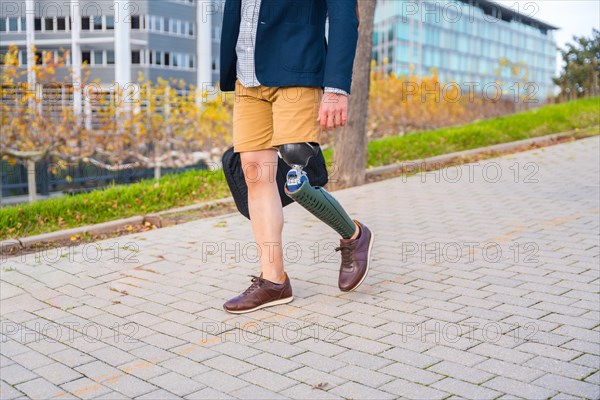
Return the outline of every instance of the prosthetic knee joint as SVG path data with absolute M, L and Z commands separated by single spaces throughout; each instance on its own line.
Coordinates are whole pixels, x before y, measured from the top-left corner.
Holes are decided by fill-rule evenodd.
M 348 239 L 354 234 L 356 227 L 354 222 L 330 193 L 323 188 L 318 186 L 311 186 L 305 171 L 302 170 L 308 163 L 309 159 L 317 154 L 319 147 L 316 143 L 303 142 L 303 143 L 284 144 L 279 146 L 279 155 L 291 168 L 287 175 L 287 181 L 285 187 L 285 193 L 295 201 L 319 219 L 338 232 L 343 238 Z

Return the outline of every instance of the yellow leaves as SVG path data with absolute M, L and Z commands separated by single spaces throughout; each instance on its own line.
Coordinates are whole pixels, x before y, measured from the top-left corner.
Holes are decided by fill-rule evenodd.
M 381 70 L 375 70 L 371 75 L 371 85 L 369 107 L 369 130 L 376 132 L 376 136 L 393 135 L 403 132 L 421 129 L 427 129 L 454 123 L 465 115 L 465 105 L 466 99 L 461 97 L 458 86 L 454 83 L 440 82 L 436 71 L 432 70 L 430 75 L 421 77 L 414 74 L 412 69 L 407 75 L 384 74 Z

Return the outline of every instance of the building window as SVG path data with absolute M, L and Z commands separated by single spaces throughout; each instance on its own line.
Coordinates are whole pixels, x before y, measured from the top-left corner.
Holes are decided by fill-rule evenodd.
M 166 66 L 170 66 L 170 54 L 169 52 L 165 52 L 165 56 L 164 65 Z
M 93 17 L 94 23 L 93 21 L 94 26 L 94 30 L 102 30 L 102 16 L 95 16 L 97 17 Z
M 84 30 L 90 30 L 90 18 L 88 17 L 82 17 L 81 20 L 81 29 Z
M 114 30 L 114 16 L 110 15 L 111 16 L 106 16 L 106 29 L 109 30 Z
M 0 32 L 2 32 L 6 31 L 7 26 L 6 23 L 6 18 L 1 18 L 0 21 Z
M 44 23 L 44 30 L 47 31 L 54 31 L 54 19 L 50 17 L 49 18 L 45 18 Z
M 106 63 L 109 65 L 111 65 L 115 63 L 115 56 L 114 51 L 110 50 L 106 51 L 107 59 Z
M 65 31 L 66 29 L 66 21 L 64 17 L 59 17 L 61 18 L 57 18 L 57 30 L 60 31 Z
M 165 28 L 165 32 L 169 32 L 172 31 L 172 24 L 173 20 L 171 19 L 166 19 Z
M 140 50 L 136 50 L 131 52 L 131 60 L 132 64 L 140 64 L 141 62 Z
M 21 22 L 20 26 L 21 32 L 26 32 L 26 19 L 25 17 L 21 17 Z
M 82 63 L 90 65 L 91 63 L 91 52 L 89 51 L 82 51 Z
M 134 16 L 131 16 L 131 29 L 139 30 L 140 28 L 140 16 L 136 15 L 132 15 Z
M 153 56 L 154 52 L 150 50 L 149 52 L 148 50 L 148 64 L 152 65 L 153 63 Z
M 34 21 L 34 30 L 37 31 L 41 31 L 42 29 L 42 23 L 41 18 L 35 18 Z
M 13 32 L 17 32 L 18 30 L 18 20 L 15 16 L 15 18 L 9 18 L 9 31 Z
M 94 53 L 94 64 L 97 65 L 103 65 L 103 51 L 99 50 L 95 50 Z

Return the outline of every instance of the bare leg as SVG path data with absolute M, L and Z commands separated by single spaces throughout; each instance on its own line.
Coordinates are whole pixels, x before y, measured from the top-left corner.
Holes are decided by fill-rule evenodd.
M 251 222 L 256 242 L 261 253 L 261 263 L 263 278 L 275 283 L 283 283 L 285 279 L 282 247 L 283 212 L 276 179 L 276 168 L 278 161 L 277 150 L 271 149 L 241 153 L 242 166 L 248 188 L 248 199 Z

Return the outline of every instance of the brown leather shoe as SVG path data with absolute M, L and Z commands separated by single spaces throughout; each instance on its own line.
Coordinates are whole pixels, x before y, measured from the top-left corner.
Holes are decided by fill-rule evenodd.
M 369 229 L 358 221 L 354 220 L 360 230 L 359 235 L 356 239 L 340 239 L 340 246 L 334 250 L 341 251 L 342 259 L 340 269 L 338 287 L 343 291 L 350 291 L 355 289 L 363 282 L 367 275 L 370 261 L 370 255 L 373 243 L 374 236 Z
M 252 285 L 241 294 L 226 302 L 223 306 L 226 311 L 236 314 L 248 313 L 259 309 L 271 306 L 288 303 L 293 300 L 291 283 L 286 273 L 285 281 L 281 284 L 276 284 L 263 278 L 261 273 L 261 276 L 252 276 Z

